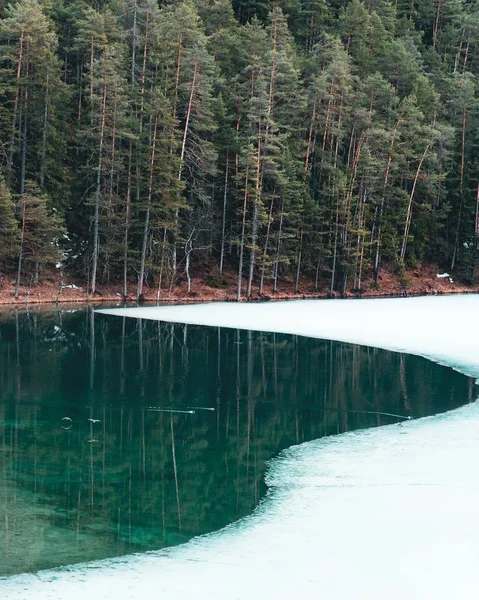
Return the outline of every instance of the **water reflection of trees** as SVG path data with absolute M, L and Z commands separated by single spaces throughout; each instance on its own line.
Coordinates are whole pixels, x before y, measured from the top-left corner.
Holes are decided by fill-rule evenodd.
M 0 317 L 0 441 L 1 455 L 0 530 L 6 554 L 0 570 L 5 573 L 171 545 L 218 528 L 252 511 L 264 492 L 264 473 L 268 459 L 292 444 L 361 427 L 391 423 L 398 420 L 382 413 L 417 416 L 444 410 L 472 398 L 472 380 L 419 358 L 367 348 L 299 337 L 104 317 L 86 310 L 73 313 L 12 313 Z

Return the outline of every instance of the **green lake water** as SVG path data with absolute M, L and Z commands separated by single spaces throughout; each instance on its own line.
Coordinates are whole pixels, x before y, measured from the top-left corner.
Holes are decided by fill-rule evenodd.
M 346 344 L 286 335 L 153 322 L 95 314 L 89 309 L 53 311 L 9 311 L 0 314 L 0 576 L 177 545 L 197 535 L 214 531 L 252 512 L 265 493 L 264 476 L 269 460 L 290 445 L 358 428 L 401 422 L 403 417 L 419 417 L 451 409 L 472 400 L 473 380 L 419 357 Z

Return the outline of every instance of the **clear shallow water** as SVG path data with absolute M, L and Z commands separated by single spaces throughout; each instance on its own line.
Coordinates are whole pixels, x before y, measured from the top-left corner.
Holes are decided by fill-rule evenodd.
M 251 512 L 265 492 L 264 475 L 268 459 L 292 444 L 357 428 L 390 423 L 398 419 L 380 413 L 417 417 L 454 408 L 471 398 L 473 380 L 418 357 L 309 338 L 121 319 L 81 311 L 73 313 L 11 314 L 0 317 L 0 543 L 4 551 L 0 561 L 0 575 L 5 575 L 179 544 L 201 533 L 213 531 Z

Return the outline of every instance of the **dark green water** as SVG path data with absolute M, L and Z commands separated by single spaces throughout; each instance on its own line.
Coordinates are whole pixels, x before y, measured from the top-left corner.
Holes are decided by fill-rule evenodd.
M 387 424 L 400 420 L 382 413 L 417 417 L 451 409 L 472 399 L 472 379 L 417 357 L 333 342 L 283 335 L 181 325 L 109 317 L 82 310 L 75 312 L 13 312 L 0 314 L 0 576 L 180 544 L 195 535 L 213 531 L 251 512 L 265 492 L 264 475 L 268 460 L 290 445 L 356 428 Z

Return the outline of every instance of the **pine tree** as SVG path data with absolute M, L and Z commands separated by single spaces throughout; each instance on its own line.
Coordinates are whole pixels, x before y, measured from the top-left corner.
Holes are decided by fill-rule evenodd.
M 57 39 L 52 21 L 48 17 L 38 0 L 23 0 L 6 9 L 6 18 L 0 22 L 0 56 L 1 76 L 3 81 L 2 94 L 5 100 L 3 114 L 0 123 L 0 136 L 5 142 L 5 175 L 8 186 L 23 195 L 27 176 L 35 175 L 39 185 L 55 189 L 62 173 L 61 160 L 62 144 L 56 133 L 60 125 L 60 105 L 66 98 L 61 80 L 57 54 Z
M 83 48 L 86 61 L 85 68 L 85 84 L 82 94 L 87 107 L 83 110 L 79 144 L 86 162 L 85 167 L 89 183 L 89 204 L 91 208 L 91 247 L 89 267 L 90 279 L 89 283 L 90 293 L 95 294 L 97 284 L 99 260 L 102 260 L 103 278 L 108 277 L 112 244 L 117 253 L 120 245 L 117 219 L 121 194 L 118 185 L 124 161 L 123 139 L 125 135 L 126 91 L 127 86 L 123 68 L 125 64 L 125 46 L 113 40 L 120 37 L 118 29 L 111 25 L 115 23 L 114 17 L 108 13 L 98 16 L 95 21 L 88 11 L 77 41 L 78 47 Z
M 30 282 L 36 284 L 38 280 L 39 270 L 43 265 L 56 263 L 62 259 L 60 248 L 60 239 L 64 231 L 62 222 L 52 210 L 50 201 L 47 196 L 43 194 L 34 182 L 27 181 L 24 192 L 21 197 L 21 202 L 19 216 L 19 244 L 15 292 L 15 297 L 19 297 L 19 289 L 22 283 L 22 276 L 26 266 L 29 270 Z
M 158 47 L 158 60 L 159 68 L 158 83 L 172 107 L 172 123 L 179 123 L 178 131 L 180 142 L 178 148 L 172 131 L 172 149 L 179 157 L 178 180 L 185 183 L 185 196 L 188 202 L 188 210 L 194 210 L 210 202 L 216 166 L 216 154 L 212 139 L 212 135 L 216 127 L 213 120 L 214 108 L 213 89 L 214 71 L 214 61 L 208 50 L 208 41 L 202 27 L 196 8 L 191 0 L 184 0 L 174 5 L 165 7 L 161 10 L 156 32 Z M 179 243 L 183 234 L 189 236 L 188 231 L 181 232 L 180 207 L 177 205 L 174 228 L 171 233 L 173 278 L 177 275 Z

